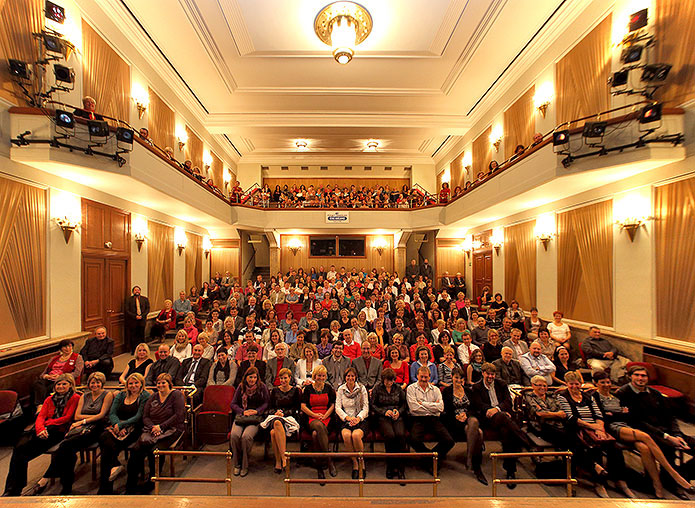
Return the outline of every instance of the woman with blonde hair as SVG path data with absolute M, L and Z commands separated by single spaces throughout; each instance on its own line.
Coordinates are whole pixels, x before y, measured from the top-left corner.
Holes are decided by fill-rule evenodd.
M 161 343 L 167 330 L 176 330 L 177 313 L 172 307 L 172 302 L 169 298 L 164 301 L 164 308 L 159 313 L 155 319 L 155 322 L 152 327 L 150 334 L 152 338 L 156 338 Z
M 189 337 L 185 330 L 181 328 L 177 333 L 174 344 L 170 347 L 170 354 L 181 362 L 185 359 L 192 356 L 192 346 L 190 343 Z
M 145 343 L 139 343 L 136 347 L 134 356 L 128 363 L 124 371 L 119 378 L 119 383 L 124 386 L 127 378 L 133 373 L 138 373 L 146 378 L 149 372 L 150 367 L 154 361 L 151 358 L 149 346 Z
M 380 340 L 380 338 L 376 332 L 371 332 L 367 334 L 366 340 L 371 344 L 372 348 L 371 352 L 371 356 L 377 358 L 381 360 L 385 360 L 385 353 L 383 344 Z
M 313 383 L 312 374 L 315 367 L 322 364 L 322 362 L 318 357 L 317 347 L 313 344 L 305 343 L 300 353 L 300 357 L 297 361 L 295 373 L 295 381 L 297 385 L 301 387 L 309 385 Z
M 331 423 L 331 418 L 335 408 L 336 393 L 334 389 L 327 382 L 327 369 L 322 365 L 317 365 L 312 372 L 313 384 L 307 386 L 303 389 L 301 408 L 304 417 L 303 426 L 308 429 L 312 437 L 312 452 L 328 452 L 329 438 L 328 427 Z M 315 463 L 319 480 L 325 478 L 324 469 L 327 465 L 331 476 L 336 476 L 337 472 L 331 459 L 315 459 Z
M 195 317 L 191 316 L 187 316 L 184 321 L 184 325 L 183 329 L 186 333 L 191 344 L 191 345 L 195 345 L 197 342 L 198 331 L 195 325 Z

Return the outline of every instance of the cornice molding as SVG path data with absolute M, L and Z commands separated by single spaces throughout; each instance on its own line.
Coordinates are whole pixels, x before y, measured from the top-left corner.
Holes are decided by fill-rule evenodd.
M 255 51 L 252 39 L 245 23 L 242 11 L 240 6 L 236 0 L 218 0 L 218 4 L 224 18 L 229 31 L 230 36 L 234 42 L 239 56 L 244 56 Z
M 302 154 L 261 154 L 244 155 L 237 164 L 253 163 L 268 166 L 341 166 L 347 165 L 358 166 L 410 166 L 414 164 L 435 164 L 431 157 L 421 154 L 401 154 L 397 155 L 381 154 L 367 154 L 355 153 L 342 155 Z
M 391 96 L 395 97 L 432 96 L 443 96 L 442 90 L 435 88 L 375 88 L 357 87 L 353 88 L 343 87 L 291 87 L 269 86 L 267 87 L 237 87 L 236 94 L 244 94 L 295 95 L 318 96 Z
M 441 24 L 430 45 L 429 51 L 433 54 L 442 56 L 467 6 L 470 0 L 451 0 L 442 20 Z

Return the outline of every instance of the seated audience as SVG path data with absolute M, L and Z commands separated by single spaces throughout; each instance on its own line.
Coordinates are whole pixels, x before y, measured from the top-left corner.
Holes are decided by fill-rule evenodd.
M 258 371 L 260 380 L 265 380 L 267 366 L 266 362 L 259 359 L 259 347 L 255 344 L 251 344 L 247 350 L 247 359 L 240 363 L 237 373 L 237 378 L 234 383 L 235 387 L 239 385 L 246 370 L 254 366 Z
M 329 444 L 329 432 L 328 427 L 331 423 L 332 415 L 335 409 L 336 394 L 334 389 L 326 383 L 327 375 L 325 367 L 317 364 L 312 374 L 313 384 L 307 386 L 303 389 L 301 409 L 304 416 L 302 426 L 308 429 L 312 439 L 312 452 L 327 452 Z M 314 462 L 319 479 L 326 479 L 324 470 L 327 466 L 332 477 L 336 476 L 337 472 L 331 459 L 315 458 Z
M 530 346 L 528 352 L 521 356 L 520 361 L 521 366 L 527 377 L 531 378 L 536 375 L 540 375 L 544 377 L 549 385 L 553 383 L 552 374 L 555 372 L 556 368 L 550 359 L 542 353 L 542 347 L 539 341 L 534 341 Z
M 69 339 L 63 339 L 58 343 L 59 353 L 50 359 L 46 367 L 32 386 L 30 398 L 30 408 L 36 407 L 36 412 L 41 411 L 41 405 L 54 388 L 55 381 L 63 374 L 71 374 L 73 377 L 73 382 L 79 379 L 84 367 L 84 363 L 82 357 L 73 350 L 74 346 L 74 342 Z
M 358 382 L 362 385 L 370 392 L 380 380 L 383 366 L 381 360 L 372 356 L 371 343 L 366 341 L 362 344 L 361 351 L 361 356 L 352 361 L 352 367 L 356 370 Z
M 176 330 L 177 318 L 177 311 L 173 309 L 171 300 L 167 299 L 164 302 L 164 308 L 159 313 L 155 319 L 150 332 L 151 339 L 156 339 L 160 342 L 162 342 L 166 332 L 172 330 Z M 188 306 L 190 309 L 190 302 L 184 299 Z M 185 319 L 185 314 L 183 314 L 183 319 Z M 184 297 L 185 299 L 185 293 L 182 293 Z M 177 300 L 178 304 L 181 300 Z M 183 305 L 179 305 L 180 308 Z
M 184 329 L 180 329 L 177 333 L 174 343 L 170 349 L 170 354 L 180 362 L 192 356 L 192 346 L 189 337 L 187 333 Z
M 563 314 L 562 312 L 556 310 L 553 314 L 553 321 L 547 324 L 547 329 L 550 337 L 558 347 L 563 346 L 569 350 L 570 348 L 570 342 L 571 334 L 569 326 L 565 323 L 562 322 Z
M 151 393 L 145 389 L 145 381 L 142 374 L 135 372 L 128 375 L 124 383 L 126 388 L 116 394 L 110 409 L 106 428 L 99 437 L 100 461 L 100 481 L 98 495 L 113 495 L 113 481 L 125 469 L 118 460 L 119 453 L 138 440 L 142 429 L 142 420 L 145 404 Z
M 87 378 L 94 372 L 101 372 L 107 377 L 112 373 L 114 365 L 113 361 L 114 343 L 113 339 L 109 338 L 105 327 L 98 327 L 95 331 L 95 336 L 87 339 L 80 352 L 82 358 L 84 363 L 84 373 Z
M 207 385 L 223 385 L 230 386 L 234 385 L 237 375 L 237 364 L 229 358 L 227 348 L 221 347 L 217 350 L 216 359 L 210 369 Z
M 300 357 L 296 362 L 295 379 L 297 386 L 302 387 L 312 383 L 311 375 L 315 366 L 323 364 L 322 362 L 317 356 L 316 346 L 312 344 L 304 344 Z
M 546 323 L 538 317 L 538 309 L 535 307 L 531 307 L 530 312 L 530 316 L 525 318 L 524 323 L 524 329 L 526 336 L 528 342 L 534 342 L 538 337 L 538 331 L 546 326 Z
M 529 425 L 530 431 L 541 437 L 560 449 L 568 447 L 567 445 L 573 437 L 572 435 L 567 433 L 565 428 L 565 424 L 567 416 L 562 409 L 557 396 L 548 395 L 548 384 L 546 378 L 540 375 L 534 375 L 531 380 L 532 391 L 525 394 L 525 402 L 528 409 Z
M 406 411 L 406 392 L 396 380 L 397 376 L 393 368 L 387 367 L 383 369 L 381 383 L 377 384 L 371 393 L 371 408 L 377 419 L 378 428 L 384 440 L 385 453 L 405 453 L 407 449 L 404 419 Z M 394 478 L 405 479 L 405 461 L 398 459 L 386 459 L 386 476 L 389 480 Z
M 257 368 L 251 366 L 243 375 L 242 379 L 235 393 L 231 404 L 231 408 L 235 418 L 230 435 L 230 442 L 234 460 L 233 475 L 245 477 L 248 473 L 249 457 L 254 440 L 269 404 L 270 395 L 266 386 L 259 378 L 259 372 Z
M 211 361 L 211 363 L 214 359 L 215 353 L 215 348 L 209 343 L 210 341 L 209 335 L 205 332 L 198 334 L 197 343 L 203 347 L 203 357 Z
M 455 358 L 455 353 L 453 348 L 447 345 L 444 349 L 444 358 L 442 362 L 437 365 L 438 373 L 438 386 L 442 389 L 451 385 L 452 383 L 452 378 L 453 370 L 458 367 Z
M 126 380 L 132 373 L 138 373 L 145 378 L 147 377 L 151 366 L 154 362 L 150 357 L 150 351 L 149 346 L 145 343 L 136 345 L 134 357 L 128 362 L 125 369 L 119 378 L 119 382 L 122 386 L 126 384 Z
M 553 359 L 557 345 L 550 337 L 548 330 L 544 328 L 541 328 L 538 333 L 538 338 L 534 342 L 538 343 L 541 347 L 541 353 L 549 359 Z
M 513 357 L 515 360 L 519 360 L 521 356 L 528 352 L 529 348 L 527 343 L 522 340 L 522 331 L 517 328 L 513 328 L 510 332 L 510 339 L 506 340 L 502 345 L 512 349 Z
M 601 336 L 601 332 L 599 328 L 592 325 L 589 329 L 589 338 L 583 341 L 581 348 L 586 356 L 588 365 L 594 372 L 600 370 L 609 371 L 611 380 L 617 383 L 626 375 L 626 365 L 631 360 L 620 354 L 619 350 L 606 339 Z
M 528 378 L 525 374 L 519 361 L 513 358 L 513 349 L 507 346 L 504 346 L 501 351 L 501 357 L 492 362 L 497 370 L 497 377 L 508 385 L 511 386 L 525 386 Z
M 500 342 L 498 330 L 490 329 L 489 328 L 488 333 L 487 341 L 482 345 L 481 349 L 483 354 L 487 361 L 492 362 L 497 359 L 501 358 L 501 350 L 503 346 Z
M 176 442 L 184 431 L 185 401 L 183 393 L 178 390 L 173 390 L 173 379 L 168 373 L 158 374 L 156 381 L 157 391 L 146 401 L 143 413 L 143 430 L 131 452 L 127 466 L 127 473 L 126 493 L 130 495 L 150 492 L 154 486 L 150 480 L 146 480 L 143 486 L 139 484 L 140 478 L 144 473 L 144 464 L 145 460 L 155 448 L 166 449 Z M 153 470 L 152 474 L 156 474 Z
M 301 389 L 291 385 L 292 374 L 289 369 L 282 369 L 279 373 L 280 384 L 272 389 L 270 393 L 269 410 L 267 418 L 261 423 L 261 427 L 270 429 L 270 434 L 275 460 L 274 472 L 280 474 L 287 464 L 285 455 L 286 447 L 286 438 L 299 431 L 299 418 L 302 395 Z
M 564 375 L 568 372 L 573 370 L 573 367 L 570 361 L 570 357 L 569 350 L 563 346 L 560 346 L 556 348 L 554 361 L 553 362 L 556 368 L 555 372 L 551 373 L 552 378 L 555 385 L 564 385 Z M 581 376 L 581 372 L 577 371 L 576 372 Z
M 466 383 L 469 387 L 478 382 L 482 379 L 483 375 L 482 367 L 485 362 L 485 359 L 481 349 L 476 349 L 471 352 L 470 361 L 466 368 Z
M 193 311 L 191 300 L 186 297 L 185 291 L 180 291 L 179 295 L 179 299 L 173 302 L 173 309 L 176 313 L 176 321 L 182 321 L 184 316 L 189 312 Z
M 157 351 L 157 359 L 150 367 L 149 371 L 146 376 L 146 387 L 155 386 L 157 378 L 164 373 L 168 374 L 173 379 L 177 378 L 180 367 L 180 362 L 177 358 L 170 354 L 171 350 L 166 344 L 160 344 Z
M 203 357 L 204 347 L 200 344 L 196 344 L 192 349 L 192 356 L 183 360 L 180 368 L 178 372 L 178 377 L 175 381 L 176 385 L 183 386 L 195 387 L 196 390 L 193 396 L 193 405 L 196 406 L 202 403 L 204 390 L 207 385 L 210 370 L 212 362 L 210 360 Z
M 296 369 L 296 363 L 286 356 L 288 349 L 286 343 L 280 342 L 275 347 L 275 357 L 268 361 L 266 368 L 265 384 L 269 387 L 275 386 L 279 386 L 280 382 L 279 377 L 279 372 L 284 368 L 289 369 L 292 374 L 292 378 L 291 382 L 294 383 L 294 377 Z
M 71 373 L 61 373 L 51 380 L 53 384 L 53 393 L 43 401 L 33 427 L 23 433 L 15 445 L 10 460 L 3 496 L 20 496 L 27 483 L 28 464 L 32 460 L 45 452 L 63 440 L 74 418 L 80 397 L 75 391 L 75 381 Z
M 336 392 L 335 411 L 341 425 L 341 435 L 347 452 L 360 452 L 364 451 L 363 438 L 368 431 L 369 397 L 366 387 L 357 381 L 357 372 L 354 367 L 349 367 L 344 374 L 345 383 L 339 386 Z M 352 457 L 352 479 L 358 479 L 358 465 L 357 458 Z M 366 467 L 363 462 L 362 467 L 364 477 L 366 477 Z
M 346 330 L 342 332 L 343 344 L 343 355 L 344 355 L 351 360 L 354 360 L 362 355 L 361 347 L 358 343 L 353 340 L 353 334 L 351 330 Z

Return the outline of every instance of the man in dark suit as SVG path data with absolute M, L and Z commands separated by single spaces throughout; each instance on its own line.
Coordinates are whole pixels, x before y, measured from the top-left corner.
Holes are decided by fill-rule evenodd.
M 80 351 L 80 354 L 84 361 L 84 379 L 86 380 L 92 372 L 99 371 L 103 373 L 108 378 L 112 371 L 114 366 L 113 362 L 114 344 L 113 339 L 109 338 L 105 327 L 98 327 L 95 331 L 95 336 L 86 340 L 84 345 Z
M 422 275 L 425 280 L 433 280 L 434 278 L 433 269 L 431 265 L 429 263 L 427 258 L 425 258 L 423 264 L 420 268 L 420 273 L 418 274 Z
M 412 281 L 416 280 L 419 274 L 420 274 L 420 270 L 415 259 L 412 259 L 410 264 L 406 269 L 405 275 Z
M 141 295 L 141 288 L 135 285 L 132 290 L 132 296 L 127 299 L 125 305 L 125 317 L 126 345 L 131 355 L 134 354 L 135 348 L 138 344 L 144 342 L 144 333 L 148 315 L 150 311 L 150 303 L 147 297 Z
M 356 358 L 352 361 L 352 365 L 357 371 L 358 380 L 370 393 L 375 385 L 381 381 L 382 363 L 380 359 L 371 356 L 371 345 L 367 340 L 361 343 L 361 356 Z
M 453 287 L 454 287 L 454 279 L 449 276 L 449 272 L 445 270 L 441 283 L 441 289 L 447 289 L 447 290 Z
M 292 374 L 290 382 L 294 384 L 294 376 L 296 368 L 296 363 L 287 357 L 288 349 L 287 344 L 281 342 L 275 345 L 275 349 L 276 357 L 271 359 L 267 362 L 266 371 L 265 382 L 269 389 L 279 385 L 278 373 L 283 368 L 288 368 Z
M 497 369 L 493 364 L 485 362 L 482 367 L 482 379 L 473 385 L 471 391 L 471 404 L 482 426 L 488 428 L 496 430 L 499 434 L 502 447 L 504 453 L 512 453 L 521 451 L 522 445 L 529 446 L 529 439 L 512 418 L 512 401 L 507 384 L 496 378 Z M 505 459 L 503 466 L 507 473 L 507 479 L 514 479 L 516 471 L 516 459 Z M 509 489 L 515 488 L 517 484 L 506 484 Z
M 200 344 L 196 344 L 192 350 L 192 357 L 184 359 L 178 372 L 178 377 L 176 384 L 182 386 L 195 386 L 197 390 L 193 397 L 193 405 L 197 406 L 203 401 L 203 393 L 207 384 L 212 361 L 203 357 L 204 347 Z
M 466 290 L 466 286 L 465 279 L 461 274 L 460 272 L 457 272 L 456 276 L 454 280 L 454 285 L 457 289 L 457 290 L 462 292 L 465 294 Z
M 251 314 L 258 314 L 261 308 L 257 306 L 257 301 L 255 296 L 249 296 L 247 304 L 244 308 L 243 313 L 243 317 L 247 317 Z
M 155 386 L 157 377 L 163 373 L 169 374 L 175 381 L 179 375 L 180 363 L 178 359 L 170 355 L 170 348 L 165 344 L 160 344 L 156 354 L 158 358 L 151 366 L 146 379 L 146 386 Z
M 501 351 L 501 357 L 491 363 L 497 368 L 498 377 L 508 385 L 528 386 L 528 378 L 523 370 L 519 361 L 513 358 L 513 348 L 506 346 L 504 346 Z

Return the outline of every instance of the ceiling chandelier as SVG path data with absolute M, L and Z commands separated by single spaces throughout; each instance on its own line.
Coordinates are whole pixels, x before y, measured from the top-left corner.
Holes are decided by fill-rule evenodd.
M 354 54 L 354 48 L 368 37 L 372 29 L 372 19 L 370 13 L 362 6 L 352 1 L 337 1 L 326 6 L 317 15 L 314 22 L 314 30 L 321 41 L 333 48 L 333 56 L 337 62 L 344 65 L 350 62 Z

